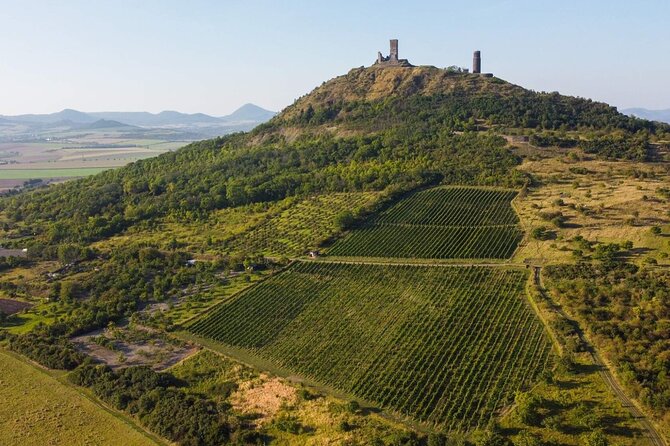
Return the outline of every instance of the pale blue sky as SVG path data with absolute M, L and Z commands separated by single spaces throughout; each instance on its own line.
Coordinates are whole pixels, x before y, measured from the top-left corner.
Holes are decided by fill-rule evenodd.
M 407 1 L 207 0 L 176 1 L 172 0 L 0 0 L 0 114 L 53 112 L 68 107 L 86 111 L 116 110 L 157 112 L 166 109 L 224 115 L 248 101 L 277 111 L 328 79 L 347 72 L 352 67 L 372 64 L 378 50 L 388 53 L 388 38 L 400 38 L 400 55 L 415 64 L 470 66 L 473 49 L 482 50 L 483 69 L 511 82 L 536 90 L 555 91 L 604 101 L 620 107 L 670 108 L 670 0 L 597 0 Z

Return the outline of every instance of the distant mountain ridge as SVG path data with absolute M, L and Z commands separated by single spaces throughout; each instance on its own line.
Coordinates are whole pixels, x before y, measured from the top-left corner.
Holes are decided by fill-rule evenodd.
M 630 108 L 622 110 L 622 113 L 644 119 L 663 122 L 670 123 L 670 109 L 654 110 L 643 108 Z
M 229 115 L 221 117 L 216 117 L 201 113 L 188 114 L 175 111 L 163 111 L 159 113 L 139 112 L 83 112 L 71 109 L 65 109 L 59 112 L 48 114 L 28 114 L 12 116 L 0 115 L 0 121 L 7 122 L 29 124 L 55 124 L 61 122 L 69 122 L 77 124 L 92 124 L 102 121 L 114 121 L 117 125 L 121 125 L 145 127 L 211 125 L 226 125 L 238 123 L 262 123 L 273 117 L 277 113 L 249 103 L 244 105 Z

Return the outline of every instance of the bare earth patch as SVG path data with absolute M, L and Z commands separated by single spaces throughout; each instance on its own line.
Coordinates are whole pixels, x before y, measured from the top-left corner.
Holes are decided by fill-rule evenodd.
M 156 370 L 164 370 L 176 364 L 199 351 L 199 347 L 189 343 L 180 344 L 160 337 L 155 333 L 145 329 L 107 328 L 73 338 L 72 341 L 77 349 L 91 356 L 96 360 L 113 368 L 117 368 L 144 365 L 149 366 Z
M 244 413 L 253 414 L 258 415 L 257 424 L 261 425 L 271 420 L 279 411 L 284 405 L 291 405 L 297 403 L 297 396 L 295 388 L 285 383 L 278 378 L 270 378 L 266 375 L 260 375 L 260 384 L 257 380 L 241 383 L 239 388 L 231 397 L 231 402 L 234 408 Z

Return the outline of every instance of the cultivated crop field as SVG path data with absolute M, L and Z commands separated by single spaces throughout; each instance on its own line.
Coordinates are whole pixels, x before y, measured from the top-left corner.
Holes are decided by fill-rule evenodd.
M 373 192 L 353 192 L 313 196 L 292 204 L 278 214 L 234 238 L 225 244 L 228 250 L 250 253 L 260 253 L 274 255 L 298 255 L 303 253 L 307 250 L 316 248 L 322 241 L 336 233 L 335 217 L 340 212 L 360 208 L 370 204 L 376 199 L 377 194 Z
M 418 192 L 399 202 L 351 233 L 332 247 L 328 253 L 333 256 L 456 259 L 472 258 L 505 259 L 511 257 L 524 235 L 518 225 L 518 219 L 510 203 L 517 193 L 513 191 L 466 187 L 439 187 Z
M 267 280 L 216 308 L 188 327 L 194 334 L 240 348 L 301 375 L 427 424 L 451 430 L 464 430 L 483 425 L 504 405 L 510 402 L 517 390 L 530 384 L 551 362 L 551 346 L 539 322 L 525 300 L 524 291 L 527 275 L 525 270 L 498 267 L 414 266 L 308 262 L 298 262 L 283 273 Z

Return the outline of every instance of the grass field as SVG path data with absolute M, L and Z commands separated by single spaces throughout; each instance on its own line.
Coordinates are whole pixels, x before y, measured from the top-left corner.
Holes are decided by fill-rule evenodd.
M 188 327 L 192 332 L 250 352 L 313 380 L 427 424 L 451 430 L 466 430 L 486 424 L 493 414 L 512 399 L 516 390 L 530 384 L 551 361 L 551 344 L 523 295 L 527 275 L 524 270 L 501 268 L 465 267 L 393 266 L 301 262 L 245 292 L 237 298 L 218 307 Z
M 646 257 L 653 258 L 661 265 L 670 265 L 670 246 L 666 235 L 653 235 L 650 228 L 657 226 L 663 228 L 663 234 L 670 232 L 670 200 L 659 192 L 670 183 L 670 164 L 657 163 L 653 164 L 618 161 L 578 161 L 559 158 L 525 162 L 520 169 L 531 174 L 541 182 L 539 186 L 530 188 L 526 196 L 515 201 L 526 231 L 530 232 L 533 228 L 544 227 L 555 234 L 544 241 L 531 238 L 516 253 L 514 259 L 520 261 L 526 258 L 538 259 L 546 263 L 574 261 L 573 250 L 579 248 L 572 241 L 577 235 L 594 242 L 617 243 L 632 241 L 634 248 L 631 253 L 632 260 L 640 261 Z M 559 211 L 567 221 L 560 227 L 542 218 L 543 214 L 558 213 Z
M 42 371 L 17 359 L 12 355 L 0 349 L 0 397 L 4 403 L 0 407 L 0 444 L 11 445 L 119 445 L 159 445 L 143 433 L 93 402 L 75 390 Z
M 511 205 L 511 201 L 517 192 L 479 188 L 455 187 L 439 187 L 418 192 L 404 199 L 372 219 L 333 246 L 327 253 L 333 256 L 452 259 L 476 258 L 505 259 L 512 255 L 523 235 L 518 225 L 518 219 Z
M 92 175 L 108 169 L 101 167 L 93 167 L 91 168 L 62 168 L 40 169 L 0 169 L 0 180 L 5 179 L 41 179 L 54 178 L 77 177 Z

